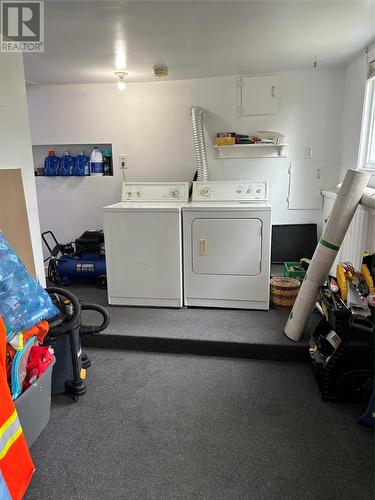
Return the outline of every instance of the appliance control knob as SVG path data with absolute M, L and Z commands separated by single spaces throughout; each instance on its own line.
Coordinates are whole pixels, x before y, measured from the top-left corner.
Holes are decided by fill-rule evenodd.
M 239 194 L 243 193 L 242 192 L 242 188 L 241 190 L 240 188 L 235 191 Z
M 170 191 L 170 196 L 175 199 L 178 198 L 179 198 L 179 191 L 176 189 L 174 189 Z
M 210 188 L 206 187 L 205 187 L 201 189 L 201 195 L 205 197 L 211 196 L 210 195 Z
M 256 193 L 259 193 L 257 194 L 261 193 L 261 189 L 258 188 L 256 191 Z
M 247 193 L 251 193 L 252 192 L 252 188 L 250 186 L 247 190 Z

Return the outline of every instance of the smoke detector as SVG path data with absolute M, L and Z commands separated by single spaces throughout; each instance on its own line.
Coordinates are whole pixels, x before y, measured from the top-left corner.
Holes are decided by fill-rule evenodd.
M 166 66 L 155 66 L 152 68 L 152 72 L 153 76 L 160 77 L 164 77 L 168 75 L 168 67 Z

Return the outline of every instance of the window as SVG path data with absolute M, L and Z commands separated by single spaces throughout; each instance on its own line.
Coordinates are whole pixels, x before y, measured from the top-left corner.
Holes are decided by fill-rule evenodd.
M 375 61 L 369 64 L 369 77 L 367 81 L 362 124 L 362 128 L 360 145 L 359 168 L 369 170 L 375 170 Z

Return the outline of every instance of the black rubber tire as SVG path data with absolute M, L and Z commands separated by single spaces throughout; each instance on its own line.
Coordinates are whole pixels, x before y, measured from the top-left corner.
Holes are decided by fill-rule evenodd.
M 107 277 L 106 275 L 102 275 L 97 278 L 97 283 L 98 287 L 102 289 L 106 289 L 107 287 Z

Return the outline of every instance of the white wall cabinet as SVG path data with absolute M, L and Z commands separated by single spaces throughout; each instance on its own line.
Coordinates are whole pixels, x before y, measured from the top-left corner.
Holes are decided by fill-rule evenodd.
M 323 198 L 321 192 L 323 188 L 323 181 L 324 167 L 323 162 L 307 160 L 305 161 L 294 161 L 290 163 L 289 172 L 289 185 L 288 206 L 289 210 L 318 210 L 322 209 L 322 204 Z
M 241 77 L 239 81 L 240 97 L 240 115 L 242 116 L 275 114 L 279 112 L 280 104 L 280 76 L 275 74 L 268 75 L 246 76 Z

